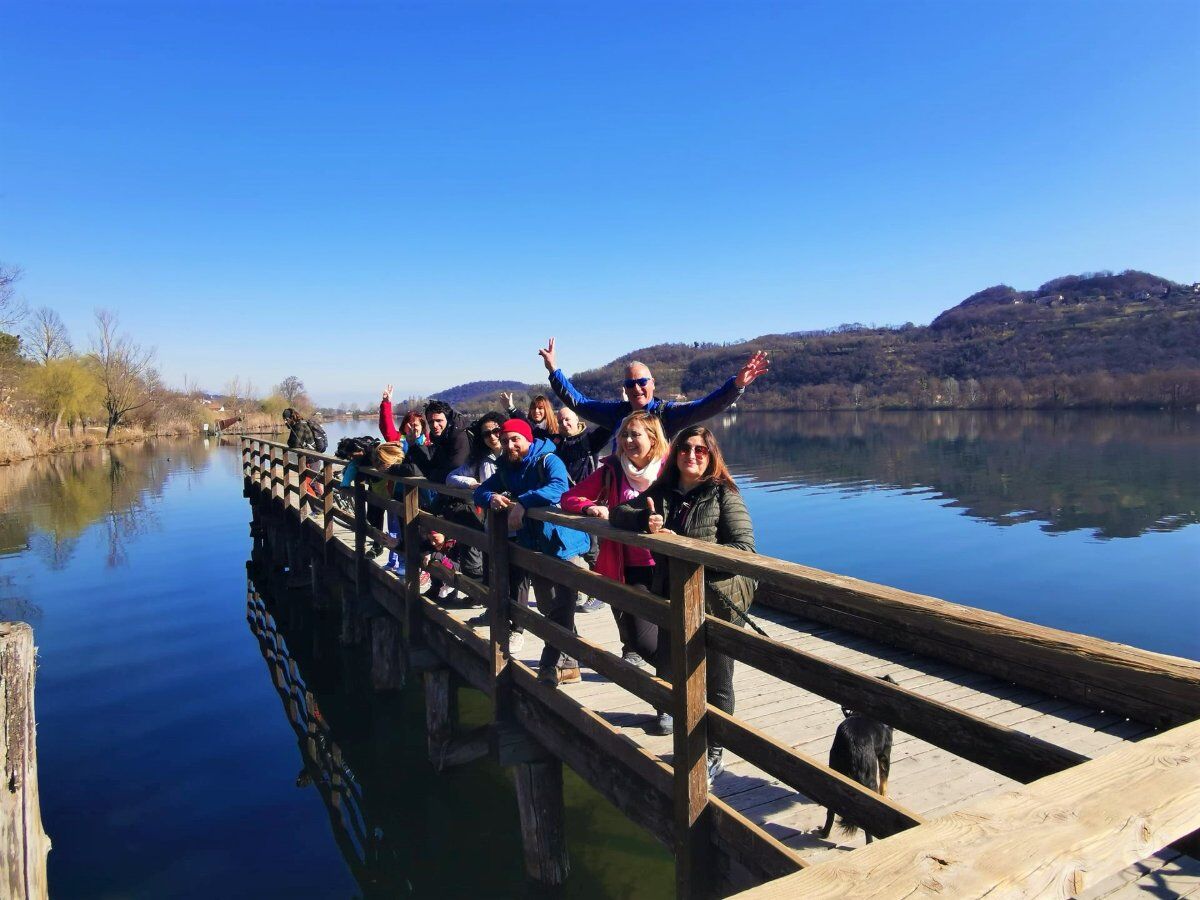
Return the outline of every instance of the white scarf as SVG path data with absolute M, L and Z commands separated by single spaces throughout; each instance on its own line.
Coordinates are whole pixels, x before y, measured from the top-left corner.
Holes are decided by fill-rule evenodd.
M 662 459 L 651 460 L 644 468 L 637 469 L 628 458 L 621 455 L 620 459 L 626 480 L 639 494 L 644 492 L 653 482 L 657 478 L 662 465 Z

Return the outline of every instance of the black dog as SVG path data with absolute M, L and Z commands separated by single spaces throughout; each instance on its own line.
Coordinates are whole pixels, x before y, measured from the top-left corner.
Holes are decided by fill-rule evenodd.
M 868 716 L 843 707 L 844 720 L 837 729 L 829 756 L 829 767 L 886 797 L 893 737 L 892 727 Z M 820 833 L 821 838 L 828 838 L 835 819 L 835 810 L 829 809 L 825 824 Z M 843 835 L 855 834 L 858 826 L 840 817 L 839 822 Z M 889 674 L 880 679 L 896 685 Z M 869 832 L 865 837 L 868 844 L 873 840 Z

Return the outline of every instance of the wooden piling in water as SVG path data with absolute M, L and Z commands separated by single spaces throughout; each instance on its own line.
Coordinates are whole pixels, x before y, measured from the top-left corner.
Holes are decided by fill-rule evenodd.
M 37 776 L 36 729 L 34 709 L 35 653 L 32 630 L 27 623 L 6 622 L 0 625 L 0 724 L 3 728 L 3 739 L 0 743 L 4 782 L 0 789 L 0 841 L 3 845 L 3 867 L 0 871 L 0 893 L 7 898 L 29 900 L 48 897 L 46 860 L 51 844 L 42 826 Z
M 513 769 L 526 869 L 529 877 L 542 884 L 556 886 L 564 883 L 570 870 L 566 839 L 562 762 L 551 757 L 542 760 L 516 764 Z

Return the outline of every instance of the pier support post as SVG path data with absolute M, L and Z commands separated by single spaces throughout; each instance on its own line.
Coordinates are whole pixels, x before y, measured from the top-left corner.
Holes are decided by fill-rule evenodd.
M 517 764 L 513 768 L 526 869 L 532 879 L 542 884 L 555 886 L 564 884 L 570 870 L 565 831 L 565 811 L 562 762 L 553 758 Z
M 402 631 L 400 623 L 392 615 L 381 615 L 373 618 L 368 621 L 371 634 L 371 673 L 372 685 L 375 690 L 400 690 L 404 685 L 404 662 L 402 650 Z
M 42 827 L 38 788 L 34 704 L 34 649 L 32 631 L 27 623 L 0 622 L 0 719 L 5 725 L 0 750 L 3 767 L 4 788 L 0 790 L 0 831 L 5 843 L 0 850 L 0 892 L 4 897 L 28 900 L 48 897 L 46 859 L 51 844 Z

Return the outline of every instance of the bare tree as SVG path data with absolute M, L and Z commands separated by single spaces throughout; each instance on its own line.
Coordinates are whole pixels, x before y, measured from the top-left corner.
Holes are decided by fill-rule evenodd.
M 296 376 L 289 374 L 280 384 L 276 386 L 275 391 L 286 400 L 289 407 L 298 405 L 299 401 L 305 397 L 305 388 L 303 382 Z
M 126 335 L 119 333 L 117 315 L 109 310 L 99 309 L 95 313 L 97 332 L 93 340 L 92 355 L 98 364 L 103 392 L 103 405 L 108 417 L 106 435 L 110 436 L 113 430 L 129 413 L 147 406 L 155 400 L 158 378 L 154 366 L 155 348 L 143 348 Z
M 63 358 L 73 352 L 73 347 L 66 327 L 59 316 L 52 308 L 42 306 L 31 314 L 23 333 L 26 354 L 35 361 L 45 364 L 54 359 Z
M 0 330 L 12 327 L 20 323 L 26 314 L 25 306 L 15 297 L 15 283 L 22 277 L 23 272 L 19 267 L 0 264 Z

